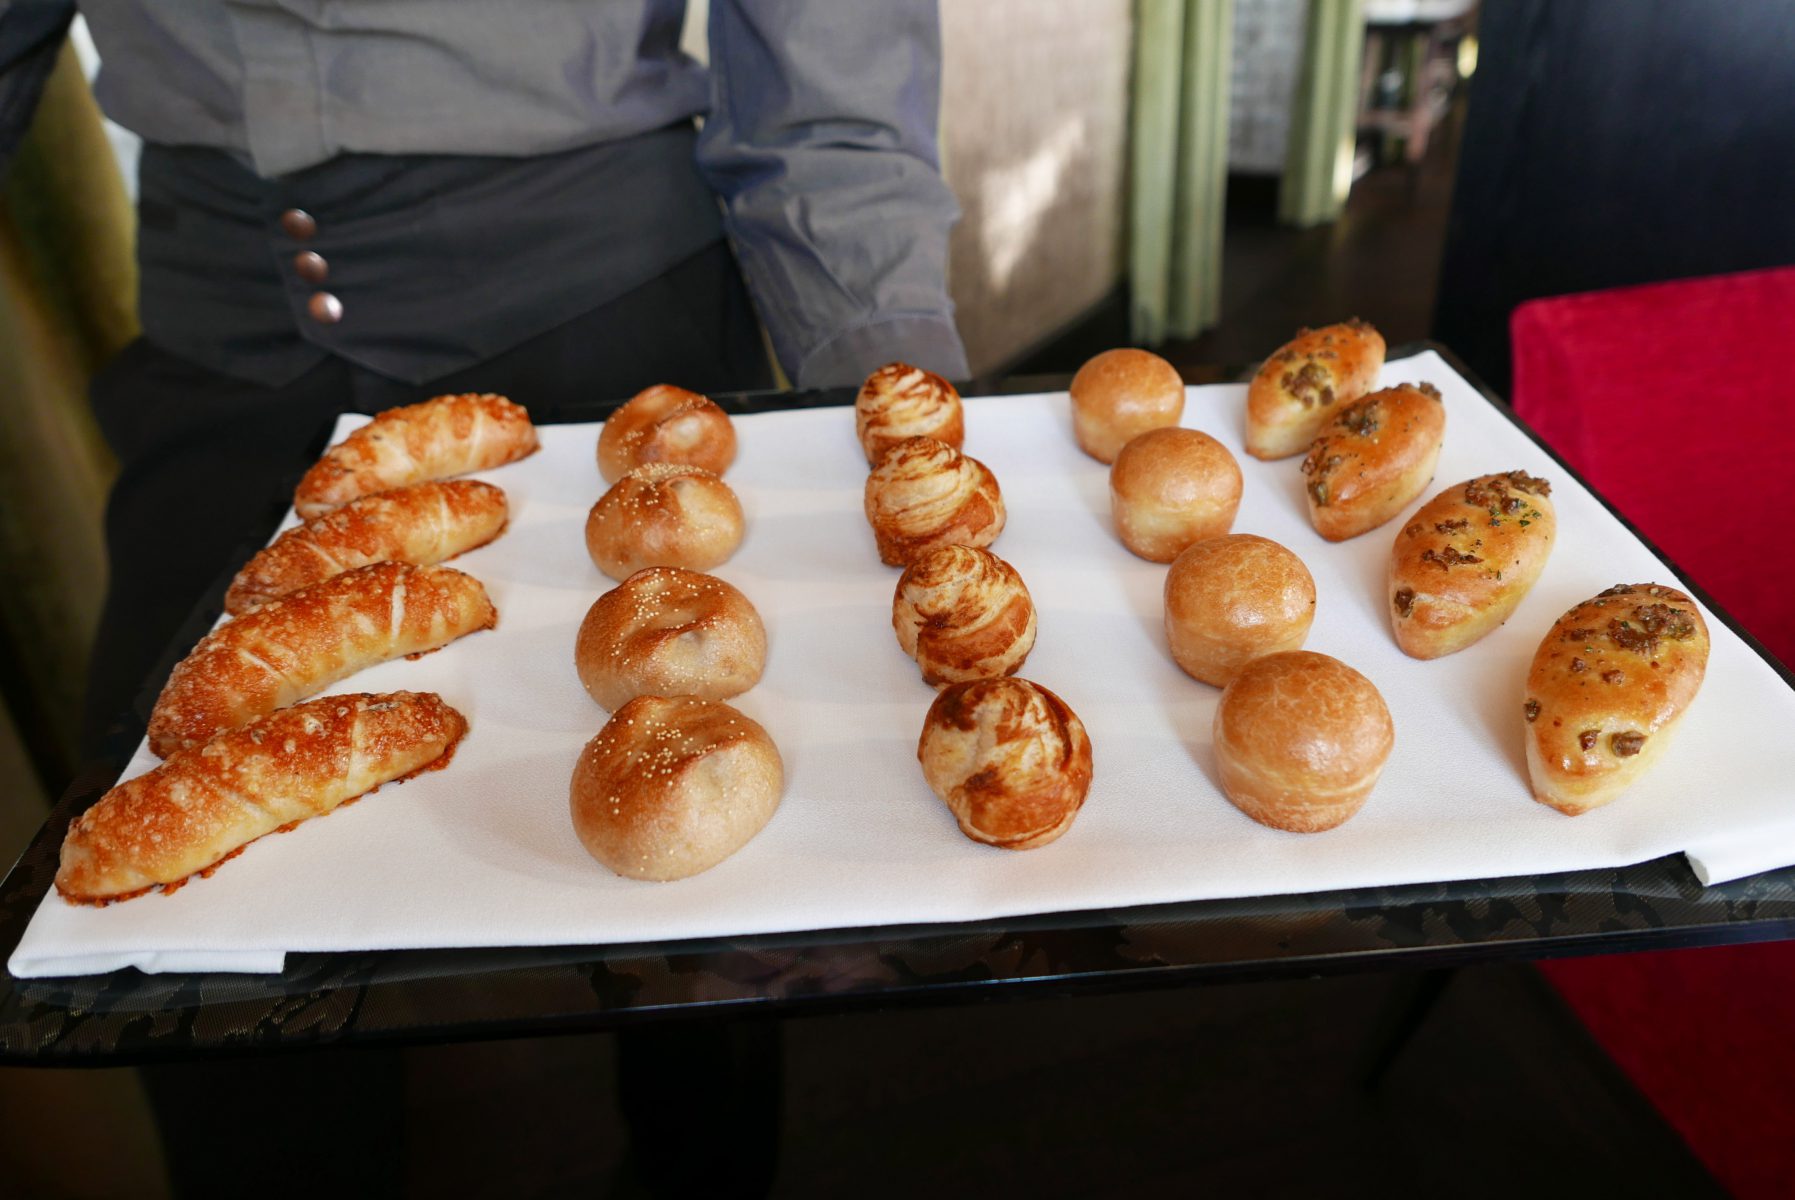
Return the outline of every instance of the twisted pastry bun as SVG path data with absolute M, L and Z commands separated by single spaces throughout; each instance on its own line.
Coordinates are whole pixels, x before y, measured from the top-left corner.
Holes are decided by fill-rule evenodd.
M 902 567 L 930 549 L 952 544 L 982 547 L 991 544 L 1003 530 L 1006 514 L 996 478 L 983 464 L 934 439 L 921 437 L 905 439 L 885 452 L 867 479 L 864 495 L 865 512 L 873 530 L 882 562 Z
M 1284 458 L 1302 452 L 1340 409 L 1364 396 L 1375 384 L 1385 358 L 1385 339 L 1368 323 L 1356 319 L 1314 330 L 1305 329 L 1268 358 L 1248 387 L 1246 451 L 1261 460 Z
M 1075 438 L 1083 451 L 1102 462 L 1111 464 L 1125 443 L 1148 430 L 1178 424 L 1185 401 L 1184 384 L 1176 369 L 1159 356 L 1144 350 L 1127 348 L 1105 351 L 1086 362 L 1075 375 L 1069 387 Z
M 1014 674 L 1036 642 L 1036 610 L 1021 577 L 1011 565 L 984 549 L 949 544 L 915 557 L 900 578 L 893 601 L 893 624 L 900 647 L 918 663 L 924 681 L 934 686 Z
M 652 462 L 668 462 L 700 467 L 722 476 L 735 459 L 737 443 L 732 421 L 724 411 L 707 397 L 675 386 L 662 384 L 644 389 L 613 413 L 603 424 L 597 446 L 597 465 L 606 484 L 613 483 L 633 468 Z
M 1033 849 L 1054 841 L 1070 827 L 1086 797 L 1093 773 L 1091 745 L 1083 723 L 1057 695 L 1025 679 L 1005 678 L 954 683 L 940 693 L 928 712 L 917 752 L 926 781 L 954 815 L 963 833 L 974 841 L 1011 850 Z
M 55 881 L 58 892 L 71 902 L 104 904 L 137 896 L 156 887 L 170 893 L 196 874 L 207 875 L 255 839 L 328 813 L 384 784 L 445 766 L 468 726 L 462 715 L 435 694 L 400 692 L 383 695 L 355 694 L 326 697 L 264 716 L 242 729 L 221 733 L 196 749 L 176 755 L 153 770 L 114 787 L 68 828 Z
M 1110 473 L 1110 494 L 1113 519 L 1120 539 L 1131 552 L 1149 561 L 1169 563 L 1193 543 L 1229 533 L 1242 496 L 1242 474 L 1232 454 L 1218 441 L 1200 431 L 1170 426 L 1149 431 L 1130 440 L 1117 455 Z
M 694 697 L 639 696 L 621 707 L 584 749 L 575 768 L 569 793 L 574 830 L 590 856 L 618 874 L 635 879 L 667 881 L 699 874 L 734 854 L 764 827 L 778 807 L 783 785 L 783 766 L 776 747 L 762 726 L 727 705 Z
M 1194 543 L 1175 560 L 1167 574 L 1164 589 L 1166 630 L 1171 653 L 1178 666 L 1197 680 L 1224 687 L 1247 661 L 1269 654 L 1297 649 L 1303 644 L 1313 620 L 1317 595 L 1311 574 L 1295 554 L 1273 540 L 1242 533 Z
M 467 634 L 496 626 L 497 613 L 479 580 L 447 567 L 422 568 L 390 562 L 361 567 L 300 590 L 213 629 L 175 668 L 155 703 L 148 727 L 149 748 L 162 758 L 203 744 L 221 732 L 241 728 L 257 718 L 311 696 L 366 667 L 435 650 Z
M 590 510 L 585 529 L 586 546 L 595 565 L 612 579 L 620 581 L 649 566 L 671 566 L 704 572 L 725 562 L 740 545 L 746 521 L 734 491 L 717 475 L 702 468 L 670 463 L 650 463 L 625 473 Z
M 1213 738 L 1222 788 L 1232 803 L 1253 820 L 1270 827 L 1293 832 L 1317 832 L 1337 827 L 1362 808 L 1379 778 L 1393 746 L 1394 724 L 1378 689 L 1365 676 L 1336 659 L 1306 650 L 1261 657 L 1245 665 L 1223 691 L 1214 719 Z
M 331 448 L 300 480 L 293 505 L 300 518 L 309 520 L 358 497 L 403 486 L 493 468 L 525 457 L 539 449 L 537 435 L 525 408 L 495 394 L 457 394 L 387 410 Z
M 509 516 L 504 490 L 476 480 L 419 483 L 363 497 L 287 531 L 252 558 L 235 577 L 225 597 L 225 611 L 233 616 L 243 615 L 277 598 L 358 567 L 389 560 L 420 566 L 434 565 L 494 540 L 504 530 Z
M 910 437 L 930 437 L 958 449 L 963 443 L 964 430 L 961 398 L 955 387 L 941 376 L 904 363 L 892 363 L 880 368 L 867 378 L 856 397 L 856 430 L 869 464 L 876 463 L 887 449 Z
M 582 684 L 597 703 L 612 712 L 639 695 L 689 695 L 709 700 L 724 700 L 753 688 L 764 668 L 768 641 L 761 617 L 745 595 L 722 579 L 675 567 L 649 567 L 632 575 L 596 600 L 582 622 L 576 638 L 575 663 Z
M 1443 441 L 1446 417 L 1439 390 L 1429 383 L 1407 384 L 1380 390 L 1340 410 L 1311 447 L 1300 468 L 1308 479 L 1306 492 L 1312 524 L 1325 539 L 1338 542 L 1361 534 L 1390 520 L 1419 495 L 1432 478 Z

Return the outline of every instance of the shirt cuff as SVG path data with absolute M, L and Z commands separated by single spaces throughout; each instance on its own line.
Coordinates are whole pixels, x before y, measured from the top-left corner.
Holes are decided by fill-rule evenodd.
M 875 369 L 897 360 L 931 371 L 952 380 L 964 381 L 970 377 L 964 346 L 950 317 L 929 315 L 894 317 L 851 328 L 834 336 L 808 354 L 798 368 L 795 383 L 801 389 L 837 386 L 859 386 Z

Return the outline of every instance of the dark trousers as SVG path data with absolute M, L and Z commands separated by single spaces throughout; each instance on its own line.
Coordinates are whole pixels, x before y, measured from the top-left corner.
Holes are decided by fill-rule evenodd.
M 300 474 L 321 453 L 335 418 L 345 412 L 369 413 L 447 393 L 498 392 L 526 406 L 537 420 L 553 419 L 571 404 L 625 398 L 654 383 L 673 383 L 702 392 L 766 388 L 772 377 L 755 317 L 727 244 L 718 242 L 643 287 L 487 361 L 419 385 L 404 384 L 333 357 L 288 384 L 272 387 L 237 380 L 191 364 L 139 339 L 94 380 L 94 412 L 122 467 L 106 512 L 110 582 L 92 657 L 83 725 L 83 756 L 97 755 L 111 726 L 130 711 L 140 729 L 164 677 L 188 647 L 169 644 L 203 599 L 265 541 L 287 506 Z

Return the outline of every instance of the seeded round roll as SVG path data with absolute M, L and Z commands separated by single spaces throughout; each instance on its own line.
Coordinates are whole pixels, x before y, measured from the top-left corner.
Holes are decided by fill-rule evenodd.
M 1070 387 L 1074 434 L 1080 448 L 1101 462 L 1110 463 L 1129 440 L 1148 430 L 1178 424 L 1185 401 L 1184 384 L 1176 369 L 1159 356 L 1144 350 L 1125 348 L 1103 352 L 1086 362 L 1075 375 Z
M 675 566 L 702 572 L 724 563 L 740 545 L 746 523 L 739 500 L 723 479 L 706 469 L 670 463 L 651 463 L 631 470 L 605 493 L 590 511 L 585 530 L 587 549 L 596 567 L 618 582 L 648 566 Z
M 987 550 L 950 544 L 915 558 L 900 578 L 893 601 L 893 625 L 900 647 L 917 662 L 925 682 L 938 687 L 952 683 L 1014 674 L 1036 642 L 1036 611 L 1022 578 L 1011 565 Z
M 604 481 L 614 483 L 633 468 L 653 462 L 666 462 L 701 467 L 721 476 L 734 461 L 737 448 L 736 434 L 729 416 L 706 396 L 663 383 L 649 387 L 624 404 L 604 422 L 597 446 L 597 462 Z
M 712 868 L 742 848 L 766 825 L 777 809 L 783 787 L 783 768 L 779 753 L 763 727 L 728 705 L 692 697 L 640 696 L 623 705 L 586 746 L 575 767 L 570 789 L 570 809 L 576 834 L 591 857 L 618 874 L 634 879 L 666 881 L 688 877 Z
M 767 651 L 766 631 L 758 612 L 742 592 L 719 578 L 674 567 L 651 567 L 635 573 L 594 602 L 579 628 L 575 648 L 576 669 L 585 689 L 600 706 L 613 711 L 640 695 L 688 695 L 710 700 L 725 700 L 751 689 L 762 675 Z
M 929 550 L 952 544 L 982 547 L 991 544 L 1002 531 L 1007 516 L 995 476 L 981 463 L 932 438 L 906 439 L 885 452 L 866 480 L 863 505 L 883 563 L 902 567 Z
M 1219 687 L 1226 685 L 1246 662 L 1265 655 L 1299 648 L 1305 640 L 1315 615 L 1316 593 L 1312 576 L 1297 555 L 1272 540 L 1248 533 L 1213 538 L 1191 545 L 1171 564 L 1164 587 L 1166 630 L 1172 656 L 1179 667 L 1194 678 Z
M 1197 430 L 1169 427 L 1149 431 L 1130 440 L 1117 455 L 1109 476 L 1112 514 L 1119 537 L 1130 551 L 1150 561 L 1169 563 L 1191 544 L 1230 532 L 1242 496 L 1242 475 L 1233 455 L 1217 440 Z
M 956 388 L 943 377 L 904 363 L 890 363 L 868 376 L 856 398 L 856 430 L 869 464 L 876 463 L 886 450 L 911 437 L 930 437 L 958 449 L 962 446 L 964 433 L 962 402 Z

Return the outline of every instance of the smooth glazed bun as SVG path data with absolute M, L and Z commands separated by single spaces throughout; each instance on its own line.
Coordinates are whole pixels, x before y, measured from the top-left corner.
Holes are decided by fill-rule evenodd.
M 1261 460 L 1284 458 L 1302 452 L 1340 408 L 1361 398 L 1373 387 L 1384 362 L 1385 340 L 1371 325 L 1356 319 L 1315 330 L 1301 330 L 1296 338 L 1271 355 L 1250 384 L 1247 403 L 1246 450 Z
M 667 881 L 699 874 L 734 854 L 763 828 L 777 809 L 783 787 L 783 766 L 777 749 L 763 727 L 728 705 L 692 697 L 639 696 L 622 706 L 583 750 L 571 779 L 570 806 L 575 833 L 591 857 L 620 875 L 635 879 Z
M 1116 457 L 1110 473 L 1110 493 L 1113 519 L 1120 539 L 1131 552 L 1150 561 L 1169 563 L 1191 544 L 1228 533 L 1237 513 L 1242 493 L 1242 474 L 1232 454 L 1214 438 L 1195 430 L 1173 427 L 1152 430 L 1129 441 Z
M 1185 401 L 1184 384 L 1176 369 L 1159 356 L 1145 350 L 1124 348 L 1102 352 L 1085 363 L 1076 374 L 1069 387 L 1075 438 L 1085 452 L 1103 463 L 1111 463 L 1127 441 L 1151 429 L 1178 424 Z
M 1253 820 L 1270 827 L 1293 832 L 1316 832 L 1336 827 L 1360 810 L 1374 787 L 1393 747 L 1393 722 L 1378 689 L 1362 674 L 1333 657 L 1306 651 L 1293 651 L 1259 658 L 1244 666 L 1222 693 L 1214 719 L 1213 737 L 1222 788 L 1232 803 Z
M 1001 534 L 1005 521 L 1005 509 L 996 479 L 983 464 L 934 439 L 919 437 L 900 442 L 882 456 L 866 481 L 863 504 L 883 563 L 902 567 L 928 551 L 944 545 L 988 546 Z
M 1311 448 L 1302 465 L 1311 520 L 1318 533 L 1332 542 L 1360 535 L 1396 517 L 1432 480 L 1444 436 L 1445 412 L 1437 387 L 1423 383 L 1383 389 L 1341 410 Z
M 1571 816 L 1613 801 L 1651 767 L 1664 750 L 1703 682 L 1710 643 L 1704 619 L 1693 601 L 1679 590 L 1654 583 L 1614 586 L 1565 613 L 1550 629 L 1536 653 L 1528 675 L 1524 705 L 1527 761 L 1535 799 Z
M 1555 536 L 1555 512 L 1549 499 L 1550 483 L 1518 471 L 1479 477 L 1446 490 L 1422 507 L 1395 538 L 1388 574 L 1387 593 L 1397 645 L 1413 658 L 1430 659 L 1453 653 L 1481 639 L 1505 622 L 1537 580 L 1551 551 Z
M 576 667 L 583 686 L 599 705 L 613 711 L 640 695 L 688 695 L 710 700 L 725 700 L 751 689 L 763 673 L 767 647 L 766 631 L 757 610 L 737 588 L 715 577 L 673 567 L 653 567 L 637 572 L 593 603 L 577 632 L 575 651 Z
M 1265 655 L 1298 649 L 1305 640 L 1315 613 L 1316 593 L 1312 576 L 1297 555 L 1272 540 L 1248 533 L 1209 539 L 1192 545 L 1173 562 L 1165 581 L 1165 623 L 1172 656 L 1182 671 L 1203 682 L 1224 687 L 1246 662 Z
M 917 751 L 926 781 L 952 812 L 966 836 L 977 842 L 1012 850 L 1032 849 L 1053 842 L 1069 828 L 1086 796 L 1093 775 L 1091 744 L 1081 721 L 1058 696 L 1026 679 L 1002 678 L 952 684 L 939 694 L 927 715 Z
M 649 387 L 621 406 L 604 422 L 597 445 L 597 462 L 605 483 L 613 483 L 634 468 L 653 462 L 666 462 L 700 467 L 721 476 L 734 461 L 737 446 L 736 435 L 730 417 L 707 397 L 678 387 L 662 384 Z
M 964 433 L 961 397 L 952 384 L 939 375 L 902 363 L 892 363 L 880 368 L 867 378 L 856 398 L 856 430 L 869 464 L 876 463 L 886 450 L 911 437 L 931 437 L 957 449 L 962 446 Z
M 1037 622 L 1034 604 L 1018 572 L 1008 563 L 986 550 L 951 544 L 928 552 L 911 561 L 899 581 L 893 601 L 893 624 L 900 647 L 917 662 L 925 682 L 935 686 L 1012 674 L 1020 667 L 1035 643 Z
M 738 548 L 744 533 L 744 515 L 737 496 L 721 478 L 706 469 L 669 463 L 651 463 L 631 470 L 605 493 L 590 511 L 584 532 L 592 562 L 609 577 L 621 581 L 648 566 L 673 566 L 703 572 L 724 563 Z

